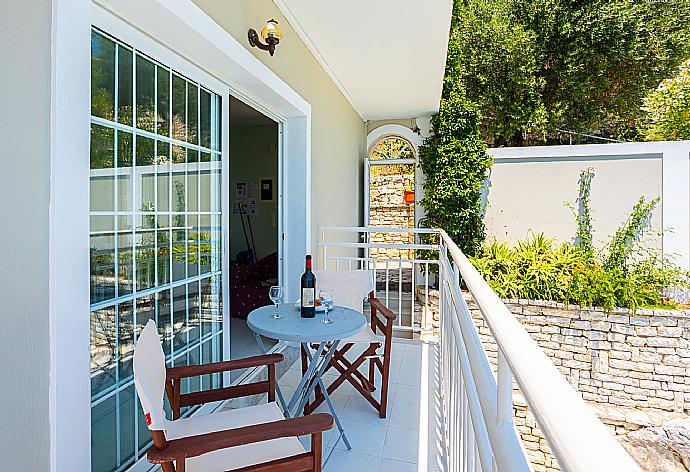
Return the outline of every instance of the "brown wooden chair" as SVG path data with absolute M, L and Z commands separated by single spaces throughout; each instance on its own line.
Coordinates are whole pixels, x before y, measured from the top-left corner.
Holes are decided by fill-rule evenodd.
M 322 455 L 322 432 L 333 428 L 333 417 L 323 414 L 286 420 L 275 401 L 275 365 L 283 360 L 283 356 L 276 354 L 210 364 L 167 368 L 155 323 L 150 320 L 137 341 L 134 357 L 134 379 L 148 427 L 152 434 L 153 444 L 147 454 L 149 462 L 161 465 L 163 472 L 215 472 L 232 471 L 236 472 L 321 471 Z M 185 394 L 181 394 L 181 379 L 253 367 L 263 365 L 268 367 L 268 380 L 241 385 Z M 269 403 L 180 419 L 181 407 L 267 392 Z M 163 393 L 168 395 L 173 413 L 173 421 L 166 419 L 163 407 Z M 311 452 L 306 452 L 298 437 L 311 434 Z
M 387 413 L 388 396 L 393 327 L 396 315 L 374 296 L 373 288 L 374 280 L 373 271 L 363 270 L 351 271 L 315 271 L 318 288 L 335 290 L 335 304 L 363 312 L 363 300 L 368 297 L 371 310 L 371 318 L 369 327 L 352 337 L 342 341 L 340 347 L 335 353 L 326 371 L 333 369 L 340 374 L 327 388 L 329 395 L 336 391 L 346 380 L 376 409 L 380 418 L 385 418 Z M 312 413 L 324 400 L 323 394 L 317 388 L 315 399 L 306 405 L 305 414 Z M 364 351 L 354 360 L 348 359 L 347 354 L 356 345 L 366 345 Z M 379 400 L 372 394 L 376 391 L 375 376 L 376 369 L 381 377 L 381 383 Z M 358 369 L 368 361 L 368 377 Z M 306 370 L 306 353 L 302 351 L 302 370 Z M 383 346 L 383 353 L 379 352 Z

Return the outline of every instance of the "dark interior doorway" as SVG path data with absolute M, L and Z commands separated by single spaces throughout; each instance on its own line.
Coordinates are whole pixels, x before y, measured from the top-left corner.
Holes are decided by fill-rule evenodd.
M 256 355 L 258 348 L 253 335 L 246 325 L 246 317 L 252 309 L 271 303 L 268 294 L 270 286 L 278 284 L 278 184 L 279 132 L 278 123 L 238 99 L 230 97 L 230 148 L 229 153 L 230 167 L 229 176 L 230 226 L 229 230 L 231 347 L 232 359 Z

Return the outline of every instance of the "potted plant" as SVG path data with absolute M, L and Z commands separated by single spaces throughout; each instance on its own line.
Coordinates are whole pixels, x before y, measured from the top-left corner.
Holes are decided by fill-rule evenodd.
M 405 204 L 414 204 L 415 202 L 415 196 L 414 189 L 409 185 L 407 185 L 404 190 L 403 193 L 403 199 Z

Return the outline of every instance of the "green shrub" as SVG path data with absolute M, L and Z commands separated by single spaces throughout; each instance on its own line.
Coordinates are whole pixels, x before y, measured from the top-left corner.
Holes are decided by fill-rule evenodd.
M 493 240 L 487 241 L 480 253 L 470 259 L 500 297 L 546 300 L 589 306 L 601 306 L 609 310 L 619 307 L 636 308 L 646 306 L 674 306 L 673 302 L 664 298 L 662 291 L 688 287 L 687 274 L 656 253 L 650 253 L 646 258 L 629 263 L 625 272 L 619 267 L 607 269 L 583 250 L 569 243 L 559 244 L 541 234 L 536 234 L 523 241 L 511 246 L 506 243 Z
M 473 254 L 480 248 L 485 236 L 481 195 L 483 183 L 487 179 L 492 162 L 479 135 L 478 126 L 478 116 L 475 109 L 466 99 L 462 90 L 446 90 L 441 101 L 439 113 L 432 118 L 433 133 L 419 149 L 419 164 L 426 178 L 423 187 L 424 194 L 420 204 L 427 214 L 421 223 L 424 227 L 444 229 L 466 254 Z

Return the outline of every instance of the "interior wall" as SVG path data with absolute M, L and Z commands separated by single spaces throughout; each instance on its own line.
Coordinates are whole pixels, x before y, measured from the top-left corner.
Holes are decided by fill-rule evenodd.
M 7 4 L 0 19 L 0 63 L 4 64 L 0 78 L 0 88 L 5 91 L 0 97 L 0 140 L 3 144 L 2 151 L 3 170 L 0 174 L 0 193 L 3 203 L 0 209 L 0 219 L 8 230 L 0 232 L 2 255 L 0 275 L 0 318 L 4 335 L 0 347 L 0 396 L 3 406 L 3 416 L 0 425 L 0 461 L 3 471 L 50 471 L 49 380 L 50 376 L 49 297 L 50 291 L 49 278 L 51 143 L 51 43 L 53 2 L 49 0 Z
M 201 9 L 298 93 L 311 104 L 311 164 L 312 198 L 311 231 L 312 253 L 317 254 L 317 231 L 320 226 L 357 226 L 363 222 L 363 159 L 365 155 L 365 124 L 271 0 L 193 0 Z M 248 45 L 247 32 L 249 28 L 260 29 L 270 18 L 275 18 L 280 24 L 285 34 L 274 56 Z
M 253 234 L 257 260 L 277 251 L 278 210 L 277 205 L 278 179 L 277 124 L 265 126 L 245 126 L 231 127 L 230 134 L 230 203 L 233 210 L 237 207 L 237 197 L 235 184 L 239 182 L 255 183 L 258 187 L 260 179 L 273 178 L 273 201 L 269 203 L 257 202 L 255 215 L 249 215 Z M 239 251 L 243 251 L 247 249 L 240 216 L 233 211 L 230 215 L 230 256 L 234 259 Z M 243 218 L 247 225 L 247 216 Z M 249 238 L 249 227 L 246 232 Z

